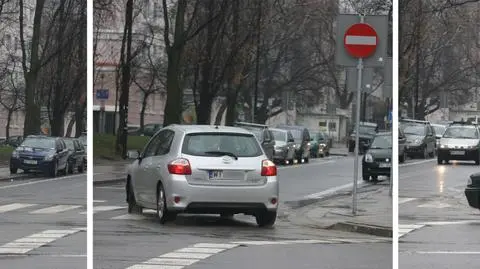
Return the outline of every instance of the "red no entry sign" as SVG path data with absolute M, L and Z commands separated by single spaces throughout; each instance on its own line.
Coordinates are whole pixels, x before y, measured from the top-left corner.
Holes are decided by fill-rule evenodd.
M 378 42 L 378 37 L 376 32 L 374 28 L 369 25 L 365 23 L 357 23 L 359 24 L 354 24 L 347 29 L 344 36 L 344 46 L 347 52 L 352 56 L 358 58 L 366 58 L 370 56 L 375 52 Z

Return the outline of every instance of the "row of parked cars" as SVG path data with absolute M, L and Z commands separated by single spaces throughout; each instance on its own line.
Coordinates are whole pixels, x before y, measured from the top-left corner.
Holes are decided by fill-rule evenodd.
M 302 126 L 284 125 L 278 125 L 274 127 L 270 127 L 266 125 L 256 124 L 242 122 L 238 122 L 234 125 L 253 132 L 261 144 L 269 159 L 277 163 L 283 164 L 304 163 L 308 163 L 311 158 L 330 156 L 330 150 L 334 141 L 326 132 L 314 131 Z
M 71 174 L 77 171 L 82 174 L 87 168 L 86 141 L 86 134 L 82 134 L 80 138 L 74 138 L 54 137 L 42 135 L 30 135 L 24 138 L 20 144 L 15 149 L 12 153 L 10 160 L 10 174 L 16 174 L 20 168 L 24 173 L 35 172 L 40 172 L 51 177 L 55 177 L 60 174 Z

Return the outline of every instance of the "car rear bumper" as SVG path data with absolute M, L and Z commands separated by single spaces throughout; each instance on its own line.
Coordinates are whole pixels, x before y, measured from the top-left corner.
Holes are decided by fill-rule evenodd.
M 471 207 L 480 209 L 480 188 L 467 187 L 465 190 L 465 195 L 469 204 Z
M 201 185 L 194 185 L 188 184 L 186 180 L 177 180 L 171 181 L 167 191 L 167 203 L 168 209 L 176 212 L 197 213 L 219 213 L 224 212 L 245 213 L 249 213 L 253 211 L 263 210 L 276 211 L 278 207 L 279 191 L 278 183 L 275 178 L 270 178 L 266 184 L 257 186 L 223 186 Z M 179 197 L 180 201 L 177 203 L 173 202 L 175 197 Z M 272 203 L 273 198 L 276 202 Z
M 410 154 L 423 154 L 425 147 L 424 145 L 406 145 L 404 149 L 405 153 Z
M 467 150 L 463 149 L 462 150 L 454 149 L 442 149 L 438 148 L 437 151 L 437 155 L 439 159 L 458 160 L 475 160 L 479 157 L 479 153 L 477 149 L 471 149 Z M 466 153 L 462 155 L 455 155 L 451 153 L 456 151 L 463 151 Z
M 53 161 L 45 161 L 41 160 L 37 161 L 37 164 L 25 164 L 21 159 L 17 159 L 11 158 L 10 161 L 10 168 L 14 168 L 17 169 L 34 171 L 49 172 L 53 167 Z
M 284 160 L 288 158 L 288 151 L 286 150 L 275 150 L 274 153 L 274 157 L 273 155 L 274 160 L 278 161 L 280 160 Z

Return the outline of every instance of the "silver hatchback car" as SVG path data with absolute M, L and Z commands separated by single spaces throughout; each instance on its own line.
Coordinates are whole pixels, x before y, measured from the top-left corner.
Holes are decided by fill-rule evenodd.
M 279 184 L 277 180 L 277 167 L 267 157 L 253 133 L 241 128 L 221 126 L 195 125 L 170 125 L 157 132 L 149 141 L 142 152 L 129 152 L 130 158 L 137 158 L 127 169 L 126 193 L 129 213 L 141 213 L 143 208 L 156 209 L 158 219 L 162 224 L 169 220 L 174 220 L 178 213 L 209 214 L 219 214 L 225 217 L 229 217 L 240 213 L 255 216 L 258 226 L 272 226 L 275 222 L 277 214 L 279 195 Z

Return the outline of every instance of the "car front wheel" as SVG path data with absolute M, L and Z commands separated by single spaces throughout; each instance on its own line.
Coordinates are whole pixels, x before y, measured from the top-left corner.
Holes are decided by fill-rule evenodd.
M 172 220 L 172 222 L 175 218 L 175 214 L 173 212 L 169 212 L 167 208 L 166 198 L 166 194 L 163 186 L 160 182 L 160 184 L 158 184 L 157 193 L 157 203 L 156 210 L 157 214 L 157 218 L 161 224 L 165 224 L 166 222 Z
M 142 207 L 141 207 L 137 205 L 133 189 L 129 180 L 127 182 L 127 194 L 128 212 L 130 214 L 134 213 L 137 214 L 141 214 L 142 212 Z

